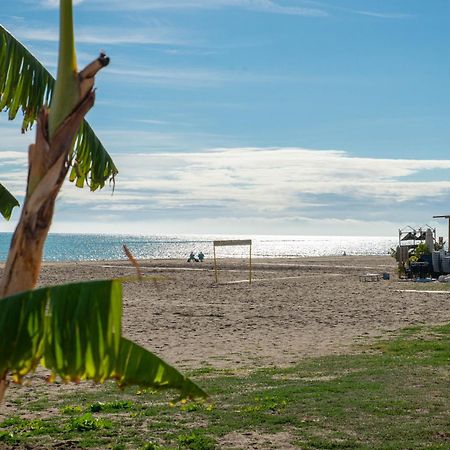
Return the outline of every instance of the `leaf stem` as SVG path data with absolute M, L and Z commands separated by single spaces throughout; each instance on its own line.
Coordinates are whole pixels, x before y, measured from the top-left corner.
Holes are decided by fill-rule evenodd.
M 74 36 L 72 0 L 60 0 L 60 41 L 58 67 L 56 83 L 49 114 L 49 136 L 51 140 L 59 126 L 72 111 L 80 100 L 80 96 Z

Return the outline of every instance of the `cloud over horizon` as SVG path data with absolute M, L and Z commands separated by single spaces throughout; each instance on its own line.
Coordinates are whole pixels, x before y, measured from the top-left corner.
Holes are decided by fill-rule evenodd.
M 221 148 L 189 153 L 151 153 L 119 154 L 113 156 L 120 170 L 114 195 L 107 189 L 94 194 L 65 185 L 58 207 L 66 214 L 80 208 L 93 214 L 114 216 L 118 222 L 126 222 L 128 213 L 132 212 L 135 221 L 155 220 L 156 222 L 170 218 L 176 221 L 225 217 L 229 220 L 240 218 L 265 221 L 284 220 L 290 222 L 299 217 L 304 221 L 320 220 L 353 221 L 360 224 L 366 220 L 385 221 L 397 211 L 410 208 L 412 204 L 426 201 L 432 205 L 448 199 L 450 190 L 450 160 L 425 160 L 385 159 L 356 157 L 340 150 L 317 150 L 290 147 L 286 148 Z M 7 180 L 11 189 L 15 187 L 23 189 L 23 179 L 26 174 L 23 158 L 19 168 L 12 172 L 1 170 L 0 177 Z M 16 152 L 0 152 L 0 161 L 20 160 Z M 3 163 L 1 169 L 8 169 Z

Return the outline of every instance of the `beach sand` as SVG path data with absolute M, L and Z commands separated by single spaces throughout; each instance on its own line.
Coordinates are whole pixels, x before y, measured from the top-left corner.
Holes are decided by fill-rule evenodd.
M 182 370 L 207 367 L 228 368 L 241 374 L 256 368 L 297 364 L 305 357 L 362 352 L 375 338 L 392 336 L 408 325 L 446 323 L 450 318 L 450 293 L 400 292 L 415 286 L 412 282 L 400 282 L 395 275 L 388 281 L 360 282 L 360 275 L 371 273 L 396 272 L 395 261 L 387 257 L 347 257 L 336 257 L 259 260 L 254 261 L 253 284 L 248 284 L 248 259 L 219 260 L 219 284 L 214 283 L 214 269 L 211 261 L 188 263 L 184 260 L 155 260 L 141 262 L 143 274 L 158 276 L 158 281 L 124 283 L 124 308 L 123 333 Z M 43 411 L 31 411 L 27 405 L 42 397 L 51 404 L 67 392 L 95 392 L 98 388 L 91 383 L 75 384 L 45 383 L 49 372 L 39 367 L 35 373 L 28 375 L 21 387 L 10 383 L 6 399 L 0 406 L 0 420 L 20 414 L 22 418 L 36 419 L 61 414 L 55 405 Z M 134 268 L 126 261 L 104 262 L 50 263 L 44 264 L 40 285 L 49 285 L 80 280 L 109 278 L 135 275 Z M 275 446 L 271 444 L 257 445 L 262 436 L 238 435 L 233 437 L 233 448 L 288 448 L 289 436 Z
M 360 257 L 343 256 L 331 257 L 283 259 L 258 259 L 253 261 L 253 284 L 248 283 L 248 259 L 218 259 L 219 284 L 215 284 L 213 263 L 210 259 L 202 263 L 188 263 L 184 260 L 154 260 L 141 262 L 143 274 L 162 277 L 156 281 L 124 283 L 124 335 L 153 351 L 181 369 L 209 366 L 220 368 L 249 368 L 275 365 L 282 366 L 294 364 L 305 357 L 358 352 L 360 343 L 366 344 L 375 338 L 388 336 L 407 326 L 422 324 L 436 324 L 448 322 L 450 315 L 450 294 L 412 292 L 400 292 L 415 286 L 413 282 L 401 282 L 397 279 L 395 260 L 389 257 Z M 136 274 L 134 268 L 126 261 L 103 262 L 47 263 L 43 267 L 41 285 L 54 284 L 78 280 L 119 277 Z M 388 281 L 368 282 L 360 281 L 360 274 L 389 272 L 392 278 Z

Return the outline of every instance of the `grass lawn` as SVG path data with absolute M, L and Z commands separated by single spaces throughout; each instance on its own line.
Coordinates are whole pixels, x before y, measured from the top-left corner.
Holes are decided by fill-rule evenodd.
M 407 289 L 411 289 L 420 291 L 423 290 L 449 291 L 450 291 L 450 283 L 445 283 L 437 282 L 433 281 L 435 282 L 427 282 L 423 283 L 419 282 L 415 282 L 407 283 Z
M 49 399 L 44 387 L 36 384 L 33 396 L 24 396 L 14 401 L 15 414 L 0 423 L 0 448 L 18 446 L 22 448 L 53 448 L 175 449 L 254 448 L 351 449 L 450 449 L 450 325 L 432 328 L 416 327 L 405 329 L 400 336 L 362 349 L 361 354 L 305 359 L 294 367 L 220 371 L 205 367 L 189 373 L 211 395 L 209 403 L 170 404 L 170 393 L 156 393 L 131 389 L 119 392 L 112 383 L 93 389 L 79 388 Z

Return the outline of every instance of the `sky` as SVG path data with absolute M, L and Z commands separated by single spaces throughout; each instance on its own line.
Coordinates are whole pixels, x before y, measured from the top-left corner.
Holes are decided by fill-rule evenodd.
M 66 182 L 57 205 L 52 231 L 151 234 L 179 234 L 396 235 L 399 228 L 429 224 L 446 236 L 447 224 L 431 216 L 450 213 L 450 6 L 449 0 L 74 0 L 78 60 L 80 69 L 103 50 L 111 57 L 111 64 L 96 77 L 97 100 L 87 119 L 119 168 L 114 192 L 108 187 L 94 194 Z M 0 23 L 22 41 L 53 74 L 57 66 L 58 0 L 1 0 Z M 0 113 L 0 181 L 23 201 L 27 169 L 27 147 L 35 137 L 33 131 L 20 135 L 20 117 L 9 123 L 5 113 Z M 12 231 L 21 213 L 17 208 L 10 222 L 0 223 L 0 231 Z

